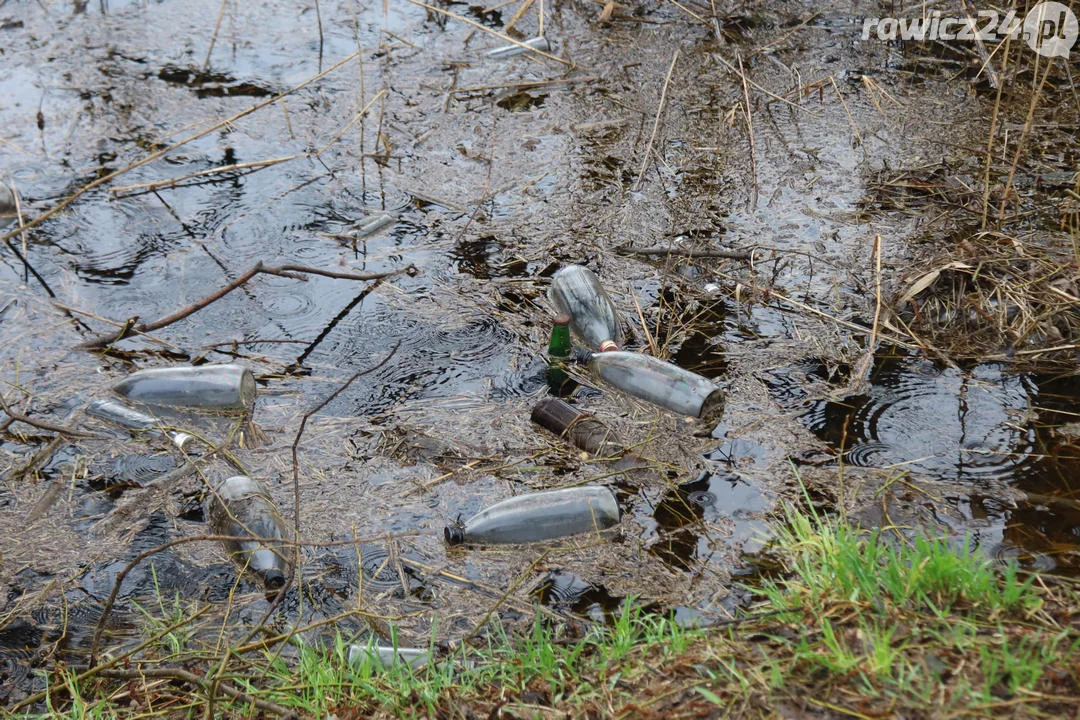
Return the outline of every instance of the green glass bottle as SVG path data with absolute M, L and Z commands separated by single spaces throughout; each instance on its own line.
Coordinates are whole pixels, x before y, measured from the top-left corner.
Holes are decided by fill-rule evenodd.
M 569 327 L 570 319 L 568 315 L 560 315 L 555 319 L 548 348 L 549 357 L 554 361 L 556 359 L 565 360 L 569 358 L 571 354 L 572 347 Z
M 566 315 L 560 315 L 555 319 L 548 348 L 549 364 L 547 371 L 547 382 L 549 389 L 553 395 L 560 396 L 568 395 L 576 388 L 576 384 L 568 375 L 565 368 L 572 352 L 572 346 L 569 327 L 570 318 Z

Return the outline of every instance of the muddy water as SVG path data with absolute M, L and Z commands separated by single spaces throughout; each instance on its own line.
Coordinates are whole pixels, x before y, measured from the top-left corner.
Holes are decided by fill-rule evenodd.
M 25 235 L 26 253 L 40 281 L 5 247 L 0 279 L 4 396 L 24 412 L 99 433 L 62 449 L 25 482 L 8 476 L 0 493 L 4 592 L 20 617 L 59 602 L 101 604 L 121 567 L 149 544 L 204 533 L 197 477 L 165 490 L 117 481 L 112 458 L 163 450 L 85 419 L 78 408 L 132 368 L 182 362 L 241 360 L 261 378 L 255 416 L 273 443 L 237 454 L 292 517 L 294 499 L 289 448 L 303 415 L 355 373 L 398 351 L 313 417 L 300 444 L 299 520 L 313 602 L 290 604 L 316 618 L 357 602 L 400 625 L 405 638 L 422 643 L 435 623 L 444 639 L 465 634 L 497 602 L 506 620 L 530 617 L 537 597 L 554 608 L 601 616 L 627 597 L 704 622 L 728 615 L 741 551 L 759 547 L 775 499 L 799 494 L 789 457 L 824 457 L 805 477 L 872 469 L 967 490 L 934 494 L 919 506 L 952 533 L 976 532 L 987 551 L 1042 567 L 1071 569 L 1075 523 L 1067 432 L 1074 382 L 993 365 L 943 370 L 914 355 L 879 353 L 866 393 L 831 397 L 864 349 L 860 335 L 764 295 L 763 286 L 831 316 L 867 325 L 873 313 L 873 237 L 882 235 L 885 282 L 894 285 L 926 243 L 971 223 L 970 213 L 923 189 L 942 173 L 964 188 L 979 176 L 991 93 L 964 56 L 858 39 L 861 17 L 879 14 L 877 4 L 840 11 L 787 3 L 750 13 L 719 5 L 721 36 L 672 4 L 647 4 L 629 17 L 598 23 L 599 4 L 547 3 L 544 29 L 563 60 L 484 58 L 501 41 L 467 24 L 406 3 L 327 4 L 319 21 L 311 7 L 285 3 L 229 4 L 215 34 L 219 2 L 0 6 L 0 172 L 17 186 L 28 219 L 92 181 L 209 127 L 214 130 L 94 189 Z M 584 261 L 597 271 L 620 306 L 633 343 L 731 385 L 721 424 L 708 428 L 609 392 L 582 392 L 575 401 L 606 420 L 656 466 L 621 497 L 626 517 L 614 533 L 538 548 L 445 549 L 442 526 L 514 493 L 603 478 L 609 473 L 528 424 L 529 409 L 545 392 L 543 351 L 550 325 L 545 283 L 559 263 Z M 266 603 L 210 543 L 192 543 L 162 555 L 125 579 L 124 602 L 180 593 L 214 603 L 238 590 L 246 602 L 233 623 L 255 623 Z M 310 275 L 306 280 L 264 276 L 149 339 L 127 339 L 103 356 L 74 348 L 110 321 L 158 318 L 217 289 L 259 261 L 361 273 L 416 268 L 378 285 Z M 754 264 L 617 254 L 623 246 L 759 247 Z M 6 468 L 21 466 L 49 433 L 15 425 L 0 443 Z M 496 29 L 514 12 L 451 4 L 448 10 Z M 263 109 L 224 125 L 220 122 L 345 60 L 341 66 Z M 225 419 L 184 415 L 182 422 L 216 439 L 229 428 Z M 386 212 L 394 222 L 362 238 L 355 229 Z M 57 495 L 40 519 L 25 520 L 50 487 Z M 539 28 L 532 9 L 515 26 L 528 36 Z M 741 102 L 751 95 L 752 146 Z M 920 182 L 891 183 L 897 167 Z M 737 55 L 754 85 L 742 87 Z

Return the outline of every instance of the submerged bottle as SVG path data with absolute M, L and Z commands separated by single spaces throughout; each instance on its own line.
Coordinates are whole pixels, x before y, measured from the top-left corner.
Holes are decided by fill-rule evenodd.
M 580 351 L 575 355 L 578 361 L 589 366 L 600 378 L 629 394 L 681 414 L 696 417 L 712 414 L 721 408 L 723 401 L 721 389 L 708 379 L 670 363 L 644 354 L 622 351 L 598 353 Z
M 492 49 L 485 54 L 487 58 L 500 59 L 515 56 L 527 52 L 526 47 L 548 53 L 551 49 L 551 45 L 545 36 L 536 36 L 525 41 L 520 45 L 510 45 Z
M 520 495 L 492 505 L 473 516 L 461 526 L 447 526 L 444 530 L 445 541 L 451 546 L 466 543 L 523 543 L 541 541 L 589 531 L 599 531 L 617 524 L 620 518 L 620 512 L 614 496 L 605 486 L 580 486 L 565 489 Z
M 251 371 L 239 364 L 222 364 L 193 367 L 175 367 L 138 370 L 114 385 L 113 390 L 121 396 L 131 401 L 153 405 L 186 407 L 222 410 L 249 411 L 253 404 L 256 392 L 255 380 Z
M 531 413 L 531 420 L 579 448 L 596 457 L 614 457 L 622 455 L 627 451 L 619 439 L 609 428 L 590 414 L 577 411 L 574 407 L 557 398 L 545 398 L 536 404 Z
M 586 268 L 576 265 L 567 265 L 554 274 L 549 292 L 549 298 L 559 313 L 568 316 L 570 328 L 590 348 L 601 351 L 618 350 L 623 340 L 617 312 L 610 297 L 601 285 L 596 275 Z
M 215 485 L 213 493 L 207 496 L 207 515 L 211 532 L 217 535 L 246 537 L 251 539 L 225 541 L 226 548 L 237 563 L 259 577 L 268 591 L 279 590 L 284 584 L 291 565 L 291 550 L 281 541 L 289 539 L 289 533 L 273 501 L 261 485 L 248 476 L 232 476 Z
M 161 435 L 158 420 L 119 401 L 108 399 L 99 399 L 89 403 L 86 408 L 87 414 L 123 427 L 129 430 L 146 432 L 155 435 Z M 163 433 L 182 451 L 193 438 L 192 435 L 183 432 L 172 430 L 167 430 Z

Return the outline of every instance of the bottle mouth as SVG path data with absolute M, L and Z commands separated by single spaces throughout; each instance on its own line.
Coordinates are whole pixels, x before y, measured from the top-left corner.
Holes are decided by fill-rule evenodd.
M 455 526 L 446 526 L 444 529 L 444 537 L 447 544 L 451 546 L 456 546 L 464 543 L 464 532 L 462 528 Z
M 569 315 L 564 313 L 560 313 L 555 317 L 554 321 L 553 321 L 555 325 L 569 325 L 571 319 Z
M 620 350 L 618 346 L 614 341 L 610 340 L 605 340 L 600 344 L 599 348 L 599 352 L 604 352 L 615 351 Z
M 725 402 L 725 388 L 717 388 L 706 397 L 702 404 L 697 416 L 700 419 L 714 419 L 721 413 L 724 408 Z
M 573 360 L 580 364 L 587 364 L 593 355 L 594 353 L 590 350 L 586 348 L 576 348 L 573 353 Z
M 285 577 L 283 572 L 279 569 L 274 569 L 266 570 L 263 574 L 264 585 L 268 591 L 275 591 L 281 589 L 285 584 Z

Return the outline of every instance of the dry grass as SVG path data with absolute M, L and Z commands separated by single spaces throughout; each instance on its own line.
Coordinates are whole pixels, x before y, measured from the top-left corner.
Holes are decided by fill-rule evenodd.
M 906 277 L 903 291 L 893 304 L 898 314 L 894 321 L 957 359 L 984 360 L 1069 361 L 1080 347 L 1080 292 L 1078 267 L 1069 238 L 1045 234 L 1021 238 L 997 232 L 978 232 L 962 239 Z

